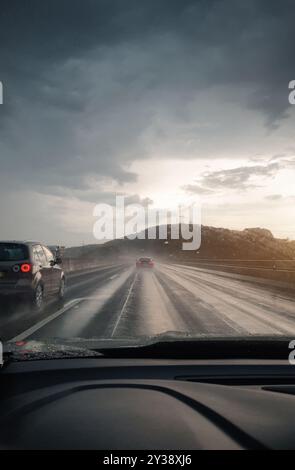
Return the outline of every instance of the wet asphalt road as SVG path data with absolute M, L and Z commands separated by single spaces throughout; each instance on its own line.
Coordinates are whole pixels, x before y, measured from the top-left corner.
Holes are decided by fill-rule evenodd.
M 154 269 L 144 269 L 136 270 L 133 265 L 115 265 L 101 268 L 90 273 L 76 274 L 69 278 L 66 296 L 62 305 L 51 301 L 42 313 L 32 313 L 28 306 L 21 304 L 0 305 L 0 339 L 5 340 L 15 340 L 55 338 L 104 338 L 135 337 L 141 335 L 153 335 L 168 331 L 187 332 L 194 334 L 229 336 L 256 334 L 269 335 L 277 334 L 288 335 L 295 335 L 295 295 L 267 286 L 243 281 L 237 276 L 218 273 L 192 267 L 168 264 L 157 264 Z

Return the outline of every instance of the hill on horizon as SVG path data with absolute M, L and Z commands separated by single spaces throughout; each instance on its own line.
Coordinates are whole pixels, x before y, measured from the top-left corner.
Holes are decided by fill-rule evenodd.
M 167 240 L 157 238 L 153 240 L 147 239 L 147 229 L 140 233 L 145 234 L 145 239 L 140 239 L 136 238 L 131 240 L 126 237 L 121 239 L 115 239 L 102 244 L 91 244 L 83 246 L 65 248 L 64 258 L 70 258 L 105 259 L 132 256 L 148 255 L 177 260 L 186 260 L 192 261 L 200 259 L 217 259 L 272 260 L 276 259 L 287 260 L 295 259 L 295 241 L 286 239 L 275 238 L 270 230 L 258 227 L 254 228 L 246 228 L 243 230 L 234 230 L 216 227 L 206 226 L 201 226 L 201 247 L 196 251 L 184 251 L 182 248 L 183 238 L 176 240 L 171 239 L 171 226 L 167 226 L 168 232 Z M 159 227 L 156 227 L 158 233 Z

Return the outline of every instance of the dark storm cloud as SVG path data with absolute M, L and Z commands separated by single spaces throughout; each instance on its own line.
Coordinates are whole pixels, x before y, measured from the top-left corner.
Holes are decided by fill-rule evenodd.
M 185 106 L 201 91 L 219 85 L 237 90 L 235 101 L 263 113 L 269 127 L 278 125 L 289 109 L 287 84 L 295 75 L 293 49 L 295 38 L 293 23 L 295 4 L 292 0 L 278 1 L 230 0 L 161 0 L 100 0 L 72 1 L 60 0 L 42 1 L 1 1 L 0 34 L 0 78 L 4 84 L 6 101 L 0 110 L 0 141 L 1 169 L 3 177 L 21 177 L 22 181 L 34 185 L 60 186 L 76 190 L 88 189 L 88 177 L 112 177 L 119 182 L 132 181 L 137 177 L 128 169 L 131 161 L 147 157 L 149 146 L 144 134 L 153 124 L 156 116 L 163 110 L 176 120 L 186 120 Z M 241 99 L 245 89 L 248 90 L 246 98 Z M 175 136 L 167 134 L 172 141 Z
M 116 203 L 116 196 L 124 197 L 124 201 L 125 205 L 134 204 L 139 204 L 145 207 L 149 205 L 153 204 L 153 200 L 148 197 L 142 197 L 137 194 L 127 194 L 123 192 L 117 191 L 103 191 L 91 189 L 81 190 L 73 190 L 66 188 L 58 187 L 58 186 L 54 188 L 54 192 L 55 196 L 59 196 L 63 197 L 74 198 L 87 203 L 97 204 L 101 203 L 110 205 L 115 207 Z M 42 188 L 40 188 L 40 193 L 44 193 L 46 196 L 46 192 L 42 191 Z

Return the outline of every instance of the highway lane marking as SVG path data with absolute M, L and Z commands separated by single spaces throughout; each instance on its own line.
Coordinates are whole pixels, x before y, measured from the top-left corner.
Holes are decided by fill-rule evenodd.
M 136 273 L 132 283 L 128 291 L 128 293 L 122 308 L 120 314 L 119 314 L 115 324 L 113 330 L 111 334 L 111 337 L 113 337 L 116 331 L 122 317 L 123 313 L 124 313 L 129 300 L 131 294 L 136 280 L 137 278 L 137 273 Z
M 97 295 L 77 298 L 71 300 L 65 304 L 63 308 L 60 309 L 34 325 L 13 338 L 8 341 L 11 342 L 21 341 L 25 339 L 34 334 L 34 333 L 72 308 L 76 308 L 80 303 L 84 301 L 103 300 L 107 300 L 110 296 L 107 294 L 101 294 Z M 109 279 L 114 279 L 120 276 L 119 274 L 115 274 Z M 78 283 L 73 286 L 74 288 L 83 283 Z
M 119 274 L 116 274 L 112 275 L 112 276 L 107 279 L 110 280 L 111 280 L 119 276 L 117 275 Z
M 216 280 L 214 284 L 210 281 L 196 276 L 191 273 L 189 274 L 182 270 L 180 275 L 176 270 L 172 270 L 173 274 L 168 274 L 172 279 L 177 276 L 179 280 L 177 282 L 187 289 L 187 282 L 193 286 L 196 282 L 200 285 L 196 289 L 198 296 L 204 300 L 208 305 L 212 305 L 222 316 L 222 321 L 226 322 L 230 326 L 240 334 L 287 334 L 294 333 L 294 324 L 287 319 L 283 312 L 281 314 L 271 309 L 271 305 L 272 299 L 269 294 L 260 308 L 257 295 L 261 295 L 260 286 L 256 293 L 250 295 L 247 287 L 243 286 L 238 290 L 237 286 L 233 284 L 234 280 L 232 278 L 227 286 Z M 244 295 L 241 298 L 232 292 L 239 292 Z M 216 299 L 219 304 L 217 308 Z M 226 318 L 231 322 L 229 324 Z M 231 324 L 233 321 L 235 325 Z
M 82 301 L 84 299 L 74 299 L 70 301 L 64 306 L 64 307 L 34 325 L 23 332 L 8 341 L 10 342 L 14 342 L 21 341 L 27 338 L 33 334 L 44 326 L 64 313 Z

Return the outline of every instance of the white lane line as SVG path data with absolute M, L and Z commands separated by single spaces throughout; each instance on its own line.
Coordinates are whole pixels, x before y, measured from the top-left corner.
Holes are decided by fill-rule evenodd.
M 65 304 L 64 307 L 52 314 L 47 317 L 21 333 L 8 341 L 11 342 L 21 341 L 27 338 L 43 327 L 47 324 L 55 319 L 70 309 L 75 307 L 83 301 L 88 300 L 100 300 L 108 298 L 107 294 L 103 295 L 77 298 L 73 299 Z M 76 287 L 89 282 L 89 281 L 83 281 L 79 283 L 70 287 Z M 108 279 L 110 280 L 114 279 L 120 275 L 118 274 L 114 274 Z
M 133 281 L 128 291 L 128 293 L 122 308 L 120 313 L 117 319 L 112 332 L 111 337 L 113 337 L 119 324 L 123 314 L 125 310 L 131 294 L 136 280 L 137 278 L 137 273 L 136 273 Z
M 82 301 L 84 299 L 74 299 L 70 301 L 61 309 L 52 314 L 43 320 L 42 320 L 10 340 L 8 341 L 10 342 L 14 342 L 21 341 L 27 338 L 33 334 L 38 330 L 70 309 Z

